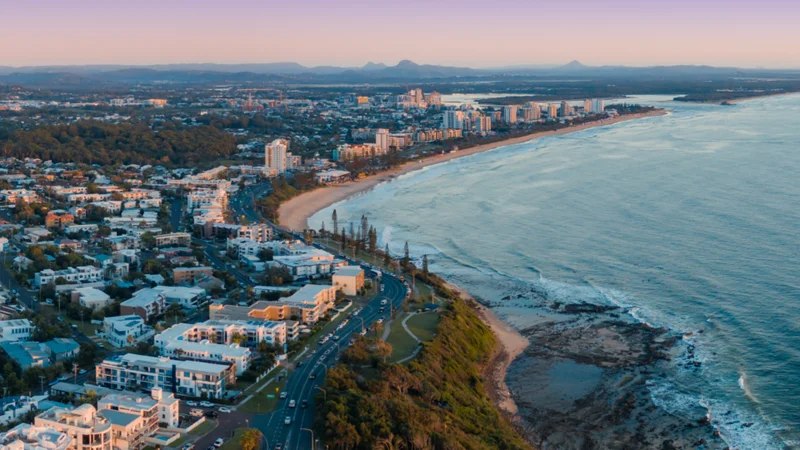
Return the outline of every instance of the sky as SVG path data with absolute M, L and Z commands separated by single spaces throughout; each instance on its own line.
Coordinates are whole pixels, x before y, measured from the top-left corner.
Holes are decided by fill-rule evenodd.
M 587 65 L 618 64 L 636 66 L 684 64 L 748 67 L 800 67 L 800 0 L 571 0 L 567 1 L 517 0 L 294 0 L 190 0 L 57 0 L 0 0 L 0 66 L 95 64 L 234 63 L 298 62 L 307 65 L 360 66 L 369 61 L 393 64 L 406 58 L 419 63 L 476 67 L 496 67 L 514 65 L 564 64 L 575 59 Z

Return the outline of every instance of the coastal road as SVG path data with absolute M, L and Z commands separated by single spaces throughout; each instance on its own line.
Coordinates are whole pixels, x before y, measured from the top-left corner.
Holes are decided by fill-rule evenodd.
M 253 426 L 259 429 L 264 435 L 272 449 L 277 442 L 289 449 L 313 449 L 311 433 L 305 429 L 314 429 L 314 397 L 322 393 L 318 388 L 322 387 L 328 368 L 336 365 L 340 353 L 349 343 L 352 337 L 362 330 L 362 318 L 364 327 L 368 328 L 379 319 L 389 317 L 389 303 L 384 313 L 379 312 L 382 300 L 387 300 L 395 310 L 401 308 L 407 293 L 407 287 L 402 281 L 390 275 L 384 275 L 381 281 L 385 289 L 372 300 L 341 329 L 334 333 L 339 339 L 329 341 L 304 358 L 301 365 L 294 370 L 287 381 L 285 390 L 288 394 L 287 398 L 280 400 L 274 413 L 256 416 L 253 420 Z M 288 407 L 291 400 L 297 402 L 294 408 Z M 290 425 L 285 424 L 286 416 L 292 420 Z M 304 399 L 308 404 L 307 409 L 301 406 Z M 313 373 L 315 378 L 310 378 Z

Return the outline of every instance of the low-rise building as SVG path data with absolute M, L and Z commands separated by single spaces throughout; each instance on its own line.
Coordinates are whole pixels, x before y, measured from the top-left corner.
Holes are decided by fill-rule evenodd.
M 188 309 L 192 309 L 196 308 L 203 303 L 206 297 L 206 290 L 199 287 L 169 286 L 155 286 L 152 290 L 161 294 L 168 303 L 177 303 L 183 308 Z
M 112 450 L 113 446 L 112 439 L 112 425 L 108 420 L 97 414 L 97 410 L 90 404 L 83 404 L 73 409 L 54 407 L 38 415 L 34 420 L 34 425 L 38 427 L 46 427 L 68 435 L 74 439 L 75 450 Z
M 132 298 L 125 301 L 120 304 L 120 315 L 127 315 L 135 314 L 142 318 L 145 322 L 149 322 L 151 319 L 164 313 L 166 309 L 166 300 L 164 295 L 159 291 L 147 288 L 139 290 L 133 294 Z
M 74 438 L 67 434 L 46 426 L 38 426 L 26 423 L 21 423 L 13 428 L 0 434 L 0 450 L 69 450 L 75 448 Z
M 180 421 L 179 412 L 180 401 L 171 393 L 165 393 L 163 389 L 157 388 L 152 390 L 150 395 L 131 392 L 124 392 L 108 394 L 98 401 L 98 409 L 103 410 L 113 410 L 140 416 L 143 420 L 143 429 L 146 436 L 154 434 L 158 429 L 159 423 L 163 423 L 170 427 L 177 427 Z
M 104 329 L 104 336 L 108 342 L 117 348 L 122 348 L 135 345 L 140 342 L 145 341 L 154 336 L 155 333 L 153 328 L 147 325 L 144 319 L 138 315 L 131 315 L 107 317 L 103 320 Z
M 64 278 L 68 283 L 73 284 L 101 282 L 104 278 L 104 273 L 102 269 L 94 266 L 79 266 L 77 267 L 70 267 L 63 270 L 55 271 L 51 269 L 47 269 L 35 274 L 34 281 L 35 286 L 40 287 L 52 282 L 55 283 L 57 279 Z
M 199 266 L 197 267 L 181 267 L 173 269 L 173 279 L 175 284 L 184 283 L 196 284 L 199 280 L 212 275 L 213 269 L 209 266 Z
M 188 246 L 191 242 L 191 234 L 187 233 L 171 233 L 167 234 L 163 234 L 155 236 L 155 244 L 157 247 L 176 246 Z
M 267 301 L 259 301 L 247 307 L 234 305 L 213 304 L 209 305 L 209 315 L 211 320 L 262 320 L 271 321 L 298 320 L 306 324 L 314 324 L 326 313 L 333 308 L 336 297 L 336 287 L 328 285 L 306 285 L 292 295 L 273 302 Z
M 96 379 L 98 385 L 119 390 L 149 390 L 160 388 L 173 394 L 214 399 L 224 398 L 229 386 L 233 386 L 237 380 L 233 365 L 191 361 L 184 361 L 161 357 L 154 357 L 129 353 L 118 357 L 105 360 L 96 366 Z
M 340 290 L 346 295 L 351 296 L 357 295 L 364 285 L 365 277 L 363 269 L 358 266 L 344 266 L 336 270 L 332 277 L 332 282 L 335 287 Z
M 78 288 L 72 291 L 71 297 L 73 302 L 78 302 L 81 306 L 92 309 L 101 309 L 113 303 L 109 295 L 102 291 L 93 287 L 85 287 L 83 288 Z
M 14 319 L 8 320 L 0 321 L 0 342 L 19 341 L 26 341 L 30 339 L 35 328 L 28 319 Z

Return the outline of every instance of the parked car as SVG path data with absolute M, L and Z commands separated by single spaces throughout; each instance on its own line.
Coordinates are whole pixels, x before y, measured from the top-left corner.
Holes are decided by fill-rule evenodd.
M 182 448 L 182 450 L 194 450 L 194 445 L 190 443 L 186 443 Z
M 205 412 L 205 416 L 209 418 L 216 418 L 220 415 L 217 412 L 212 410 L 213 411 L 207 411 Z
M 213 407 L 214 405 L 213 403 L 206 401 L 202 401 L 201 403 L 200 401 L 200 406 L 210 408 L 208 407 Z
M 226 407 L 223 406 L 223 407 L 218 408 L 218 411 L 222 413 L 230 413 L 232 412 L 230 408 Z
M 184 403 L 188 406 L 193 407 L 194 407 L 198 406 L 197 402 L 193 401 L 188 401 Z
M 81 369 L 79 372 L 80 375 L 83 375 L 87 373 L 88 372 L 84 369 Z
M 284 399 L 288 397 L 288 393 L 284 391 L 282 392 L 281 392 L 279 397 L 281 398 L 279 399 Z
M 292 421 L 291 417 L 290 416 L 286 416 L 284 421 L 285 425 L 290 425 Z
M 198 409 L 193 409 L 190 411 L 190 415 L 193 417 L 202 417 L 204 414 L 202 410 Z
M 221 447 L 224 442 L 223 438 L 219 438 L 217 439 L 216 439 L 213 445 L 218 448 Z

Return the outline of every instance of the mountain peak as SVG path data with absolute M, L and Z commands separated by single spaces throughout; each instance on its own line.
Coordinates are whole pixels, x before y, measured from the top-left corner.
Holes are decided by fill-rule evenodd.
M 419 65 L 410 60 L 402 60 L 395 66 L 398 67 L 418 67 Z
M 564 70 L 576 70 L 585 69 L 588 67 L 576 60 L 573 60 L 567 64 L 560 67 L 559 69 Z
M 387 67 L 384 63 L 375 63 L 371 61 L 367 63 L 360 69 L 368 71 L 373 70 L 378 70 L 383 69 Z

